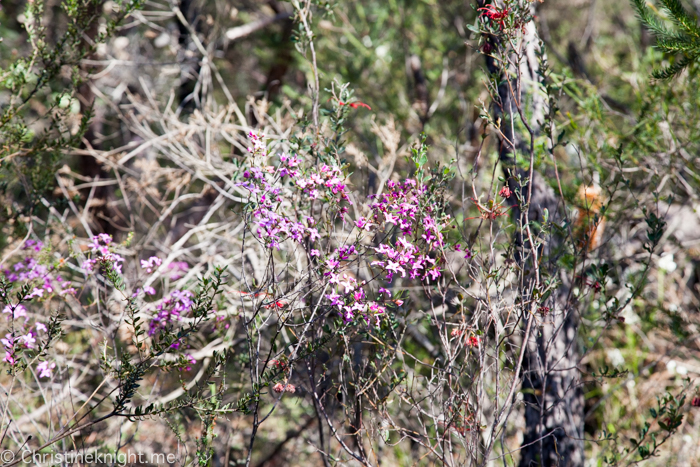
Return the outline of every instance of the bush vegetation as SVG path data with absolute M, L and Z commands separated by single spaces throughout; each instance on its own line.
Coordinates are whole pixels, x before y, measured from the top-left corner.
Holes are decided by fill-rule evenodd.
M 108 463 L 135 463 L 216 466 L 332 465 L 567 466 L 602 465 L 696 465 L 700 455 L 698 309 L 700 302 L 700 153 L 699 4 L 669 0 L 602 3 L 595 0 L 385 1 L 27 0 L 0 6 L 0 334 L 3 347 L 0 405 L 0 462 L 7 467 L 50 455 L 48 464 L 92 463 L 85 456 L 110 455 Z

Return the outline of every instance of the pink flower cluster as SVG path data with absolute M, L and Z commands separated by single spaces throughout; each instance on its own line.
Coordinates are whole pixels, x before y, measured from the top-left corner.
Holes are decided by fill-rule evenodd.
M 441 277 L 445 243 L 443 232 L 450 221 L 433 200 L 434 193 L 424 183 L 409 179 L 399 182 L 388 181 L 386 193 L 372 198 L 369 214 L 356 220 L 354 225 L 361 232 L 380 232 L 388 238 L 395 238 L 398 229 L 398 241 L 384 241 L 375 248 L 368 247 L 359 239 L 330 251 L 325 251 L 312 243 L 321 238 L 313 217 L 303 216 L 300 208 L 321 199 L 330 212 L 336 212 L 343 221 L 351 203 L 345 175 L 339 166 L 322 163 L 312 167 L 304 167 L 303 160 L 297 155 L 280 154 L 278 167 L 262 165 L 264 161 L 257 157 L 243 173 L 244 181 L 238 184 L 250 192 L 251 212 L 256 224 L 255 234 L 269 247 L 279 248 L 283 241 L 290 239 L 304 245 L 310 258 L 319 258 L 316 262 L 324 279 L 331 288 L 325 297 L 347 324 L 360 318 L 368 324 L 380 325 L 383 316 L 391 305 L 400 305 L 400 301 L 392 301 L 390 291 L 380 287 L 376 297 L 367 281 L 359 282 L 349 270 L 349 265 L 368 257 L 374 257 L 370 264 L 376 270 L 369 282 L 380 280 L 390 282 L 398 275 L 403 278 L 433 282 Z M 262 156 L 266 149 L 258 136 L 250 134 L 253 146 L 248 150 L 256 156 Z M 295 212 L 296 218 L 286 217 L 285 212 Z M 290 186 L 299 190 L 290 192 Z
M 148 274 L 152 274 L 157 268 L 161 266 L 162 260 L 156 256 L 152 256 L 147 260 L 141 260 L 140 263 L 142 269 L 145 269 Z
M 374 248 L 377 253 L 385 256 L 385 261 L 375 261 L 370 264 L 373 266 L 377 266 L 385 270 L 386 275 L 385 277 L 388 282 L 392 281 L 394 274 L 401 274 L 401 277 L 406 277 L 408 271 L 408 276 L 412 279 L 420 278 L 427 281 L 431 280 L 435 280 L 441 276 L 440 268 L 435 266 L 436 261 L 427 255 L 421 254 L 416 246 L 407 241 L 405 237 L 400 237 L 397 242 L 397 248 L 392 247 L 385 244 L 380 244 L 379 248 Z
M 27 255 L 23 259 L 17 262 L 9 268 L 3 271 L 8 281 L 14 283 L 21 282 L 33 285 L 32 291 L 23 300 L 30 300 L 34 298 L 48 298 L 57 292 L 62 295 L 75 293 L 75 289 L 71 287 L 71 281 L 65 281 L 59 276 L 54 276 L 55 271 L 54 267 L 39 263 L 36 258 Z M 28 240 L 22 245 L 22 250 L 26 250 L 38 252 L 43 249 L 43 243 L 39 241 Z
M 372 213 L 369 220 L 362 217 L 359 221 L 364 229 L 368 230 L 367 224 L 371 221 L 375 224 L 381 224 L 383 220 L 387 225 L 392 224 L 398 227 L 404 236 L 410 236 L 417 230 L 423 230 L 422 238 L 433 248 L 437 248 L 443 245 L 443 236 L 441 232 L 447 222 L 440 223 L 432 218 L 435 209 L 426 186 L 418 183 L 412 179 L 407 179 L 402 183 L 391 181 L 387 182 L 388 192 L 380 195 L 370 206 Z
M 279 167 L 269 166 L 259 167 L 259 158 L 253 160 L 252 165 L 243 172 L 244 181 L 238 184 L 250 192 L 254 207 L 252 212 L 257 224 L 256 234 L 269 247 L 279 249 L 282 242 L 289 238 L 301 244 L 307 238 L 312 242 L 320 238 L 313 216 L 302 219 L 294 219 L 281 214 L 281 206 L 298 206 L 299 202 L 294 193 L 287 190 L 283 193 L 284 179 L 287 178 L 300 191 L 303 200 L 310 201 L 323 198 L 334 206 L 342 219 L 348 207 L 337 207 L 343 201 L 350 203 L 344 175 L 340 167 L 324 164 L 306 170 L 302 168 L 302 159 L 297 155 L 279 154 Z M 248 149 L 255 156 L 264 156 L 266 150 L 262 137 L 249 132 L 249 137 L 254 145 Z
M 57 294 L 62 295 L 75 293 L 75 289 L 71 287 L 71 282 L 63 280 L 60 276 L 55 275 L 56 271 L 55 266 L 42 264 L 34 257 L 29 255 L 41 252 L 44 246 L 42 242 L 28 239 L 21 248 L 24 252 L 25 257 L 12 265 L 3 272 L 9 282 L 24 286 L 29 285 L 32 290 L 21 300 L 26 302 L 36 299 L 46 300 Z M 23 351 L 35 349 L 39 332 L 47 332 L 47 326 L 39 321 L 30 322 L 27 307 L 20 302 L 16 304 L 8 304 L 2 309 L 2 313 L 11 324 L 12 332 L 5 335 L 5 339 L 0 339 L 5 351 L 5 357 L 1 360 L 14 367 Z M 37 367 L 40 377 L 50 377 L 55 364 L 45 368 L 41 362 Z
M 23 250 L 33 249 L 34 251 L 39 252 L 43 249 L 43 242 L 30 239 L 26 240 L 21 248 Z
M 356 314 L 360 315 L 369 326 L 373 321 L 376 326 L 380 325 L 382 317 L 386 311 L 386 307 L 381 303 L 381 291 L 379 301 L 367 300 L 367 296 L 364 288 L 365 282 L 360 283 L 353 277 L 343 273 L 342 278 L 338 273 L 331 272 L 329 282 L 343 287 L 342 295 L 336 291 L 326 295 L 326 298 L 330 301 L 330 305 L 337 308 L 343 319 L 346 324 L 354 321 Z M 382 289 L 389 295 L 389 291 Z
M 344 200 L 351 204 L 347 191 L 347 185 L 344 181 L 345 177 L 339 167 L 325 164 L 321 164 L 318 168 L 314 167 L 304 176 L 293 170 L 289 171 L 285 168 L 283 168 L 284 173 L 295 179 L 296 186 L 311 199 L 319 199 L 324 193 L 330 201 L 331 198 L 338 203 Z M 299 159 L 295 156 L 287 156 L 283 154 L 280 157 L 281 162 L 290 165 Z M 340 211 L 341 216 L 347 211 Z
M 87 246 L 94 252 L 99 252 L 104 255 L 109 254 L 109 246 L 112 242 L 112 237 L 107 234 L 102 233 L 95 236 L 90 239 L 91 241 Z
M 281 244 L 285 239 L 290 238 L 297 242 L 302 243 L 307 236 L 313 241 L 320 237 L 316 228 L 307 226 L 300 222 L 292 220 L 285 216 L 277 214 L 273 211 L 273 207 L 261 204 L 253 213 L 258 223 L 258 227 L 256 233 L 269 247 L 279 249 Z
M 428 282 L 437 280 L 441 275 L 441 249 L 444 245 L 443 231 L 449 221 L 449 216 L 444 216 L 438 222 L 434 219 L 438 214 L 426 187 L 410 178 L 401 183 L 387 182 L 388 191 L 375 199 L 371 206 L 370 216 L 359 218 L 354 224 L 361 232 L 384 231 L 390 239 L 392 229 L 398 229 L 402 235 L 396 240 L 395 244 L 383 243 L 371 249 L 378 258 L 369 265 L 382 271 L 381 278 L 390 283 L 397 274 L 402 278 L 417 279 Z M 346 323 L 351 323 L 359 314 L 367 323 L 379 326 L 381 318 L 386 312 L 391 293 L 381 286 L 378 291 L 378 297 L 374 300 L 367 299 L 366 282 L 359 284 L 355 278 L 343 272 L 343 265 L 360 256 L 372 256 L 370 251 L 358 251 L 354 245 L 346 245 L 338 248 L 327 256 L 323 263 L 324 275 L 337 289 L 326 296 L 332 307 L 336 307 Z M 395 305 L 401 306 L 401 300 L 390 300 Z
M 256 234 L 268 247 L 279 249 L 282 242 L 289 238 L 301 244 L 307 236 L 312 242 L 320 237 L 318 231 L 314 226 L 314 220 L 310 217 L 303 222 L 279 214 L 281 204 L 292 204 L 291 200 L 282 196 L 282 191 L 279 185 L 282 177 L 300 177 L 300 171 L 296 168 L 301 161 L 297 156 L 291 156 L 282 155 L 280 168 L 268 167 L 262 168 L 254 166 L 244 171 L 243 177 L 247 180 L 238 184 L 250 191 L 254 207 L 252 214 L 257 224 Z
M 273 390 L 278 393 L 288 392 L 289 393 L 295 393 L 296 389 L 294 385 L 290 384 L 286 384 L 278 383 L 273 386 Z
M 379 196 L 371 205 L 372 213 L 370 217 L 374 224 L 381 224 L 383 218 L 385 229 L 391 224 L 399 229 L 403 235 L 397 241 L 395 246 L 380 244 L 379 248 L 375 248 L 376 253 L 383 256 L 382 260 L 372 262 L 372 265 L 382 268 L 386 274 L 385 279 L 390 282 L 396 274 L 413 279 L 419 278 L 424 281 L 437 280 L 441 275 L 441 269 L 435 257 L 441 257 L 440 248 L 444 247 L 444 238 L 442 232 L 449 220 L 449 215 L 438 221 L 433 218 L 436 214 L 434 205 L 429 198 L 427 187 L 410 178 L 401 183 L 390 181 L 386 184 L 390 191 Z M 356 224 L 358 228 L 369 230 L 370 220 L 362 218 Z M 410 236 L 414 237 L 413 242 L 409 241 Z
M 167 268 L 170 272 L 170 280 L 177 280 L 184 276 L 184 275 L 189 269 L 188 263 L 183 261 L 177 262 L 172 262 L 167 265 Z
M 189 291 L 174 290 L 169 295 L 159 302 L 156 308 L 157 313 L 150 323 L 149 336 L 155 335 L 158 331 L 162 330 L 175 321 L 179 321 L 180 319 L 191 311 L 193 304 L 193 294 Z
M 0 339 L 0 343 L 2 343 L 4 347 L 6 352 L 3 361 L 13 365 L 17 362 L 15 354 L 17 350 L 15 347 L 16 342 L 12 334 L 7 333 L 4 339 Z
M 18 304 L 16 305 L 6 305 L 3 310 L 3 313 L 10 315 L 6 318 L 9 320 L 16 320 L 20 318 L 24 318 L 26 320 L 27 315 L 27 311 L 23 304 Z
M 52 362 L 50 363 L 45 361 L 38 364 L 36 369 L 39 371 L 39 377 L 42 378 L 50 378 L 52 375 L 52 371 L 56 366 L 56 364 Z
M 31 350 L 35 348 L 37 342 L 38 332 L 46 332 L 47 328 L 43 323 L 36 322 L 34 329 L 29 328 L 25 321 L 22 332 L 16 338 L 15 332 L 6 334 L 4 338 L 0 340 L 5 350 L 5 355 L 2 361 L 14 366 L 17 362 L 21 352 L 26 349 Z M 55 363 L 54 365 L 43 370 L 42 362 L 36 367 L 40 372 L 40 377 L 51 377 L 51 369 L 55 367 Z M 12 307 L 8 304 L 3 311 L 5 313 L 13 313 Z M 24 314 L 26 315 L 26 311 L 22 305 L 16 305 L 15 311 L 21 307 Z
M 264 142 L 264 135 L 257 135 L 251 131 L 247 134 L 254 146 L 246 148 L 250 153 L 257 154 L 264 154 L 266 151 L 266 146 Z
M 454 246 L 454 250 L 458 252 L 464 253 L 464 258 L 467 259 L 471 259 L 473 255 L 471 251 L 465 246 L 463 251 L 460 244 L 455 244 Z
M 189 353 L 184 355 L 184 358 L 188 365 L 188 366 L 180 368 L 180 371 L 184 371 L 188 372 L 192 369 L 191 365 L 197 364 L 197 360 Z
M 103 233 L 92 237 L 88 246 L 93 254 L 100 254 L 83 262 L 82 267 L 85 271 L 90 272 L 94 271 L 96 267 L 101 267 L 107 270 L 112 270 L 122 275 L 122 265 L 124 258 L 113 252 L 113 248 L 112 244 L 113 240 L 111 236 Z

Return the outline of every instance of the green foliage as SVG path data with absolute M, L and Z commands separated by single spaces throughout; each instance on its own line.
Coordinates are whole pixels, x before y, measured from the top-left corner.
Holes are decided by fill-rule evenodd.
M 667 80 L 676 76 L 691 65 L 697 62 L 700 57 L 700 28 L 697 23 L 697 19 L 690 15 L 679 0 L 660 0 L 663 10 L 668 16 L 673 25 L 673 29 L 667 28 L 662 20 L 647 5 L 646 0 L 632 0 L 640 20 L 646 27 L 650 29 L 656 38 L 658 49 L 667 54 L 678 56 L 672 64 L 652 72 L 652 77 L 659 80 Z
M 113 10 L 103 15 L 104 2 L 100 0 L 69 0 L 59 3 L 62 16 L 54 17 L 54 22 L 61 20 L 63 32 L 59 32 L 56 24 L 46 24 L 45 0 L 27 2 L 24 14 L 24 25 L 28 43 L 23 46 L 24 52 L 7 61 L 0 60 L 0 87 L 4 88 L 5 101 L 0 108 L 0 186 L 2 193 L 16 199 L 27 199 L 18 206 L 12 203 L 11 218 L 30 214 L 41 205 L 41 200 L 55 187 L 55 169 L 65 163 L 67 154 L 81 145 L 92 117 L 92 108 L 87 104 L 81 111 L 75 93 L 85 82 L 85 73 L 80 62 L 91 55 L 98 46 L 114 35 L 116 28 L 134 11 L 142 6 L 142 0 L 121 0 L 109 3 Z
M 287 129 L 281 110 L 290 105 L 296 125 L 275 142 L 308 159 L 342 166 L 358 189 L 346 223 L 364 214 L 364 197 L 377 191 L 377 178 L 391 180 L 414 177 L 426 183 L 425 205 L 454 218 L 443 231 L 447 247 L 468 244 L 471 262 L 462 253 L 454 255 L 456 281 L 400 290 L 407 284 L 397 277 L 382 325 L 357 331 L 323 304 L 307 319 L 320 293 L 312 276 L 302 304 L 276 309 L 276 299 L 308 286 L 290 279 L 289 251 L 272 251 L 266 266 L 271 282 L 253 275 L 249 236 L 240 249 L 221 246 L 247 222 L 236 216 L 245 209 L 233 196 L 246 163 L 245 149 L 216 136 L 221 82 L 208 86 L 204 56 L 187 56 L 192 63 L 200 60 L 202 120 L 189 119 L 184 124 L 206 127 L 207 140 L 186 132 L 196 163 L 200 148 L 231 162 L 225 217 L 215 213 L 208 222 L 221 222 L 219 244 L 197 250 L 206 236 L 200 230 L 183 246 L 187 262 L 205 270 L 210 257 L 230 259 L 235 280 L 222 296 L 223 281 L 203 279 L 187 322 L 150 338 L 147 323 L 154 304 L 174 283 L 162 273 L 155 297 L 130 297 L 133 268 L 124 276 L 103 268 L 79 299 L 90 311 L 120 309 L 127 335 L 106 334 L 97 355 L 100 370 L 118 384 L 104 400 L 116 403 L 108 413 L 137 423 L 162 417 L 185 447 L 193 418 L 201 419 L 193 462 L 211 465 L 213 450 L 248 450 L 255 459 L 266 451 L 293 452 L 297 435 L 321 452 L 326 448 L 302 422 L 307 417 L 332 439 L 327 460 L 343 463 L 350 458 L 333 443 L 359 432 L 353 446 L 360 450 L 364 434 L 346 423 L 352 418 L 393 416 L 392 424 L 378 424 L 382 444 L 392 443 L 398 460 L 387 449 L 378 453 L 390 463 L 409 465 L 431 448 L 423 463 L 433 462 L 440 443 L 424 443 L 420 436 L 466 441 L 492 430 L 471 418 L 482 402 L 502 391 L 520 349 L 518 307 L 504 306 L 516 290 L 511 277 L 533 277 L 513 262 L 511 203 L 525 206 L 526 175 L 515 173 L 513 195 L 507 200 L 497 196 L 507 177 L 497 177 L 498 126 L 489 99 L 498 100 L 499 76 L 483 74 L 483 33 L 502 35 L 498 21 L 486 21 L 470 2 L 402 0 L 325 3 L 294 1 L 296 14 L 290 47 L 280 21 L 222 48 L 219 34 L 228 26 L 229 14 L 207 16 L 236 4 L 243 24 L 269 15 L 267 2 L 199 2 L 191 28 L 223 75 L 237 104 L 258 91 L 273 56 L 286 47 L 299 50 L 282 80 L 282 97 L 271 95 L 253 131 L 272 131 L 266 119 Z M 656 358 L 652 345 L 675 343 L 693 334 L 692 316 L 654 296 L 655 260 L 675 228 L 664 220 L 670 192 L 687 190 L 680 203 L 691 204 L 700 184 L 697 167 L 699 106 L 698 78 L 692 72 L 672 85 L 641 79 L 664 53 L 675 56 L 658 77 L 669 78 L 695 62 L 697 24 L 678 2 L 664 1 L 663 16 L 639 0 L 634 0 L 642 20 L 658 38 L 658 49 L 643 49 L 617 21 L 635 24 L 628 4 L 599 4 L 589 20 L 596 37 L 582 55 L 589 75 L 574 72 L 559 48 L 577 34 L 578 12 L 545 2 L 539 25 L 548 21 L 552 37 L 538 44 L 539 86 L 549 105 L 531 154 L 518 146 L 515 159 L 519 168 L 535 167 L 558 196 L 566 219 L 553 209 L 543 209 L 541 218 L 532 221 L 534 246 L 547 250 L 552 235 L 570 239 L 580 203 L 576 199 L 579 186 L 600 183 L 606 198 L 591 223 L 608 222 L 601 247 L 588 251 L 569 241 L 542 259 L 542 267 L 560 269 L 569 281 L 548 273 L 526 299 L 544 303 L 569 282 L 586 357 L 579 362 L 582 373 L 594 376 L 586 393 L 586 434 L 586 456 L 621 464 L 660 455 L 664 437 L 678 431 L 683 401 L 663 398 L 650 410 L 656 390 L 632 389 L 667 376 L 647 362 Z M 1 217 L 42 219 L 43 205 L 70 213 L 71 201 L 92 228 L 93 214 L 81 193 L 64 200 L 51 197 L 57 166 L 66 162 L 75 173 L 75 151 L 89 134 L 92 108 L 78 101 L 89 68 L 79 64 L 113 33 L 118 14 L 140 4 L 128 1 L 105 13 L 94 0 L 66 1 L 53 39 L 35 11 L 26 23 L 32 42 L 14 56 L 0 44 L 3 94 L 12 97 L 1 111 L 16 110 L 0 129 L 0 199 L 4 200 Z M 207 190 L 221 190 L 220 179 L 179 184 L 178 173 L 192 167 L 162 153 L 180 150 L 184 140 L 144 139 L 104 101 L 98 102 L 101 121 L 115 132 L 117 145 L 148 144 L 148 160 L 174 178 L 139 192 L 128 192 L 148 170 L 132 162 L 114 170 L 121 185 L 114 193 L 120 214 L 128 213 L 139 229 L 154 229 L 122 244 L 125 256 L 168 251 L 179 218 L 191 229 L 191 213 L 205 207 Z M 124 33 L 139 52 L 128 51 L 133 63 L 151 60 L 154 68 L 138 67 L 139 78 L 152 85 L 154 112 L 170 91 L 162 63 L 181 63 L 175 44 L 154 51 L 151 39 L 161 33 L 175 37 L 169 5 L 150 2 L 149 24 L 134 22 Z M 170 346 L 182 342 L 201 349 L 215 336 L 227 350 L 214 353 L 194 386 L 188 386 L 187 357 Z M 114 82 L 128 86 L 130 96 L 112 107 L 135 109 L 144 92 L 121 74 L 96 84 L 108 96 Z M 518 424 L 503 423 L 506 434 L 498 446 L 506 465 L 516 465 Z M 388 146 L 375 129 L 389 119 L 396 123 L 396 165 L 390 164 Z M 311 117 L 315 71 L 324 90 L 317 98 L 323 131 L 317 131 Z M 503 20 L 506 29 L 516 37 L 519 23 L 529 18 L 529 3 L 518 2 L 528 7 Z M 472 191 L 484 210 L 500 216 L 469 221 Z M 413 390 L 426 381 L 449 381 L 449 390 L 432 390 L 425 398 Z M 137 110 L 136 119 L 159 135 L 165 124 Z M 316 389 L 337 432 L 331 433 L 310 392 Z M 538 326 L 546 326 L 559 310 L 537 307 Z M 273 385 L 284 382 L 300 387 L 294 396 L 274 394 Z M 2 283 L 0 297 L 23 299 L 30 289 L 14 290 Z M 177 400 L 160 404 L 150 399 L 184 387 Z M 445 410 L 443 418 L 425 417 L 423 402 Z M 252 427 L 259 440 L 244 447 L 237 438 Z M 213 308 L 233 326 L 222 331 L 211 317 Z M 478 380 L 486 367 L 501 371 L 502 379 Z M 623 364 L 605 360 L 610 349 L 622 349 Z M 62 316 L 54 313 L 49 328 L 59 337 Z M 465 336 L 479 337 L 484 347 L 464 347 Z M 80 242 L 67 241 L 73 258 L 81 258 Z M 623 321 L 622 311 L 642 317 L 641 325 Z M 374 242 L 393 242 L 400 234 L 396 228 Z M 70 319 L 65 326 L 72 337 L 84 331 Z M 28 234 L 29 227 L 16 221 L 13 236 Z M 293 204 L 295 218 L 303 219 L 306 206 Z M 449 300 L 450 286 L 470 289 Z M 526 130 L 518 117 L 513 123 L 518 135 Z M 107 26 L 91 35 L 90 28 L 103 20 Z M 413 56 L 420 58 L 420 73 L 412 71 Z M 311 46 L 315 46 L 317 69 L 312 71 Z M 667 290 L 676 285 L 676 277 L 666 276 Z M 192 53 L 180 36 L 179 52 Z M 166 193 L 155 204 L 151 190 Z M 422 73 L 427 96 L 418 93 Z M 110 47 L 99 61 L 115 58 Z M 309 13 L 307 30 L 298 15 Z M 597 16 L 615 17 L 613 27 Z M 155 228 L 148 216 L 163 217 Z M 301 275 L 314 268 L 301 262 Z M 362 101 L 373 108 L 350 107 Z M 532 115 L 526 104 L 523 121 Z M 319 247 L 311 242 L 299 250 Z

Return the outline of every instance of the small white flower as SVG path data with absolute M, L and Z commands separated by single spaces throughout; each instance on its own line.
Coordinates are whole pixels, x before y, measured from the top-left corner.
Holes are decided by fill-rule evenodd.
M 669 253 L 661 257 L 657 263 L 659 268 L 669 273 L 675 271 L 678 265 L 674 261 L 674 255 Z
M 389 52 L 389 48 L 388 46 L 383 44 L 383 45 L 378 46 L 376 49 L 376 55 L 381 58 L 385 58 L 388 54 Z
M 618 367 L 624 364 L 625 361 L 624 357 L 619 349 L 614 348 L 607 351 L 607 356 L 613 366 Z
M 674 373 L 676 369 L 677 365 L 677 362 L 674 360 L 670 360 L 666 363 L 666 367 L 669 372 Z

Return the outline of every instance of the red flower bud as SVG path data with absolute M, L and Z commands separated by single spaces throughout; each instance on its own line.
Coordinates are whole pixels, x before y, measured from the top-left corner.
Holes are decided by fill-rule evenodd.
M 348 105 L 352 108 L 356 109 L 359 107 L 364 107 L 368 109 L 368 110 L 372 110 L 370 106 L 364 103 L 359 101 L 350 103 L 345 103 L 341 101 L 339 101 L 339 105 L 341 106 Z

